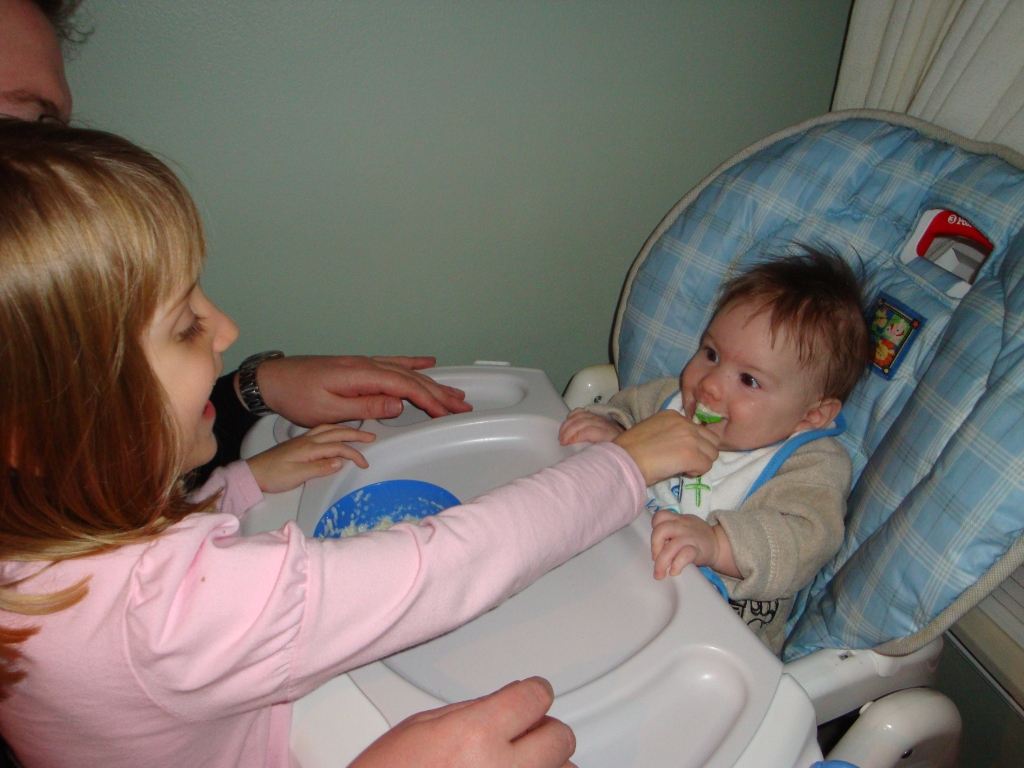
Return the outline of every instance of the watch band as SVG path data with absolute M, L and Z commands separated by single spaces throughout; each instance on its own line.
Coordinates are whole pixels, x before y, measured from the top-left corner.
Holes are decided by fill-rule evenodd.
M 246 409 L 255 415 L 262 416 L 274 413 L 265 403 L 258 385 L 256 376 L 259 365 L 267 360 L 284 357 L 284 352 L 277 350 L 272 350 L 254 354 L 246 358 L 240 365 L 238 371 L 238 377 L 239 391 Z

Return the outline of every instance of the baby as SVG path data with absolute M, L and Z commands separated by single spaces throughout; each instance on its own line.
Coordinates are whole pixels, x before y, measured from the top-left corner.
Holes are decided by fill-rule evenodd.
M 562 444 L 607 441 L 660 410 L 674 409 L 693 422 L 693 465 L 688 474 L 650 487 L 648 507 L 654 514 L 652 540 L 655 579 L 678 574 L 687 563 L 709 567 L 721 576 L 735 611 L 777 655 L 781 650 L 793 597 L 837 551 L 843 539 L 843 524 L 852 471 L 850 457 L 834 437 L 846 427 L 839 410 L 866 368 L 872 352 L 859 283 L 851 267 L 837 254 L 804 249 L 798 254 L 758 264 L 726 284 L 700 346 L 679 377 L 658 379 L 620 391 L 607 404 L 572 410 L 559 430 Z

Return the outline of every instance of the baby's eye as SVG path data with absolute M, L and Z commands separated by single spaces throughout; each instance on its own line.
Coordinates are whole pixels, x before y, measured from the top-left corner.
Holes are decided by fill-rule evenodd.
M 747 387 L 755 388 L 759 388 L 760 385 L 755 378 L 748 374 L 740 374 L 740 380 L 743 385 Z
M 202 335 L 206 329 L 206 327 L 203 322 L 204 318 L 194 314 L 192 323 L 183 331 L 179 335 L 179 340 L 186 342 L 190 342 L 196 339 Z
M 719 358 L 718 353 L 710 347 L 705 347 L 705 356 L 708 361 L 712 363 L 719 363 Z

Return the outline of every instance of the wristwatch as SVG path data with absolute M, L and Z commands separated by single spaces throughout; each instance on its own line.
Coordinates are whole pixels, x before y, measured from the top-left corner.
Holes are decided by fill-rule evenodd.
M 238 377 L 239 391 L 246 409 L 254 415 L 262 416 L 274 413 L 264 401 L 257 382 L 257 370 L 260 364 L 269 359 L 281 358 L 285 356 L 281 350 L 272 350 L 254 354 L 246 358 L 240 365 L 238 371 Z

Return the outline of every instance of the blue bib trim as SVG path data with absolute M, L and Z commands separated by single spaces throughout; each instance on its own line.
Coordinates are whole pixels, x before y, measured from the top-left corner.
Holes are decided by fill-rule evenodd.
M 788 439 L 784 445 L 773 456 L 749 489 L 743 500 L 745 502 L 747 498 L 768 481 L 772 479 L 782 465 L 797 449 L 810 442 L 817 439 L 839 435 L 846 430 L 847 423 L 841 411 L 834 420 L 835 428 L 812 430 L 799 433 Z
M 672 394 L 666 399 L 662 405 L 659 410 L 666 410 L 669 404 L 681 391 L 677 391 Z
M 699 570 L 718 591 L 724 599 L 728 602 L 730 598 L 726 586 L 718 574 L 707 566 L 698 566 Z

